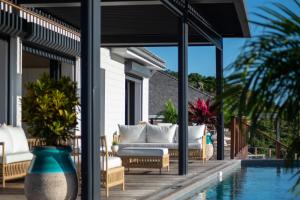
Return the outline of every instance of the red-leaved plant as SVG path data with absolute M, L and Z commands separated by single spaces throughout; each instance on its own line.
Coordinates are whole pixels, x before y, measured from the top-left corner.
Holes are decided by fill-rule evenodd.
M 212 108 L 210 105 L 210 100 L 207 100 L 206 102 L 202 99 L 198 98 L 195 102 L 189 102 L 189 121 L 198 125 L 205 124 L 210 124 L 214 123 L 215 115 L 212 110 Z

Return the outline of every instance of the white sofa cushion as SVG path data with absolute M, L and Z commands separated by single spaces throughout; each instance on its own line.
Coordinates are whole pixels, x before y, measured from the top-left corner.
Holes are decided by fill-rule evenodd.
M 8 131 L 8 130 L 5 125 L 4 125 L 0 127 L 0 142 L 4 142 L 5 144 L 5 151 L 6 155 L 8 153 L 13 153 L 13 144 L 12 139 Z M 0 157 L 2 154 L 2 145 L 0 148 Z
M 120 141 L 120 143 L 145 143 L 146 141 L 146 125 L 142 124 L 144 125 L 118 125 L 119 129 Z
M 6 127 L 9 132 L 10 135 L 13 143 L 13 153 L 25 152 L 29 152 L 29 148 L 28 144 L 27 139 L 23 130 L 21 127 L 4 126 Z
M 33 154 L 29 152 L 21 152 L 17 153 L 12 153 L 6 154 L 6 162 L 4 164 L 8 164 L 18 162 L 27 161 L 31 161 L 33 157 Z M 0 163 L 3 164 L 2 162 L 2 156 L 0 156 Z
M 191 143 L 202 143 L 202 140 L 201 140 L 204 134 L 205 129 L 205 125 L 201 125 L 197 126 L 188 126 L 188 142 Z
M 121 156 L 161 156 L 166 155 L 168 154 L 168 150 L 167 148 L 163 148 L 147 147 L 127 147 L 118 151 L 118 155 Z
M 122 165 L 122 161 L 120 157 L 108 157 L 108 169 L 116 168 L 117 167 L 121 167 Z M 100 159 L 101 166 L 101 170 L 107 171 L 106 170 L 106 161 L 105 157 L 101 156 Z
M 174 149 L 178 149 L 178 143 L 138 143 L 132 144 L 133 143 L 129 144 L 119 144 L 119 151 L 127 147 L 134 147 L 141 148 L 139 147 L 146 148 L 161 148 Z M 201 149 L 202 147 L 202 143 L 189 143 L 188 145 L 189 149 Z
M 167 126 L 163 126 L 153 125 L 147 124 L 147 142 L 150 143 L 173 143 L 174 141 L 174 137 L 176 129 L 176 125 Z

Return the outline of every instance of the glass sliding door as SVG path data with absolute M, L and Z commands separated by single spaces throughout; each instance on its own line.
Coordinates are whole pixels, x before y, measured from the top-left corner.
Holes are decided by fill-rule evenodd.
M 140 122 L 142 118 L 142 81 L 138 79 L 130 77 L 126 77 L 125 95 L 125 107 L 126 105 L 125 112 L 125 124 L 128 125 L 132 125 L 136 124 Z
M 9 107 L 8 104 L 9 97 L 8 90 L 8 81 L 9 83 L 8 76 L 8 42 L 0 39 L 0 124 L 9 122 L 8 121 L 8 115 L 9 117 L 8 108 Z

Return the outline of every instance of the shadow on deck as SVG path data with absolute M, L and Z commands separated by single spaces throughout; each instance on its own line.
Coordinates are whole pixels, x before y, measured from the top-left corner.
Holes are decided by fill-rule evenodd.
M 212 160 L 214 161 L 209 161 L 204 164 L 200 161 L 189 161 L 189 174 L 186 176 L 178 176 L 178 163 L 175 161 L 171 161 L 170 166 L 170 171 L 168 172 L 164 169 L 160 175 L 159 170 L 151 169 L 132 169 L 128 172 L 126 172 L 125 180 L 126 182 L 125 187 L 125 191 L 122 191 L 120 187 L 116 186 L 110 190 L 110 195 L 109 199 L 114 200 L 129 200 L 140 199 L 147 200 L 174 199 L 180 197 L 183 193 L 188 193 L 198 187 L 204 187 L 210 182 L 217 181 L 217 173 L 223 170 L 223 174 L 241 165 L 239 160 L 230 160 L 220 161 Z M 24 179 L 8 182 L 6 189 L 0 188 L 0 200 L 25 200 L 24 191 L 24 184 L 23 186 Z M 101 199 L 106 199 L 103 188 L 100 194 L 104 197 Z M 80 195 L 79 193 L 78 199 L 80 199 Z

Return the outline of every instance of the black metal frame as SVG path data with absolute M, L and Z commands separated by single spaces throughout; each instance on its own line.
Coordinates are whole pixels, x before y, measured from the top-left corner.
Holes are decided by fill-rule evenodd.
M 224 160 L 224 123 L 223 104 L 223 100 L 222 98 L 223 92 L 223 51 L 224 50 L 216 48 L 216 96 L 219 97 L 220 97 L 219 102 L 219 109 L 217 113 L 217 122 L 216 126 L 217 132 L 217 159 L 220 160 Z
M 81 106 L 82 104 L 81 113 L 82 147 L 82 166 L 81 171 L 82 181 L 81 185 L 82 193 L 82 199 L 87 200 L 91 200 L 100 199 L 100 143 L 100 87 L 100 82 L 99 78 L 100 74 L 100 29 L 101 25 L 100 8 L 100 4 L 99 0 L 81 0 L 81 14 L 82 18 L 81 21 L 82 25 L 81 34 L 81 80 L 82 84 L 81 97 Z

